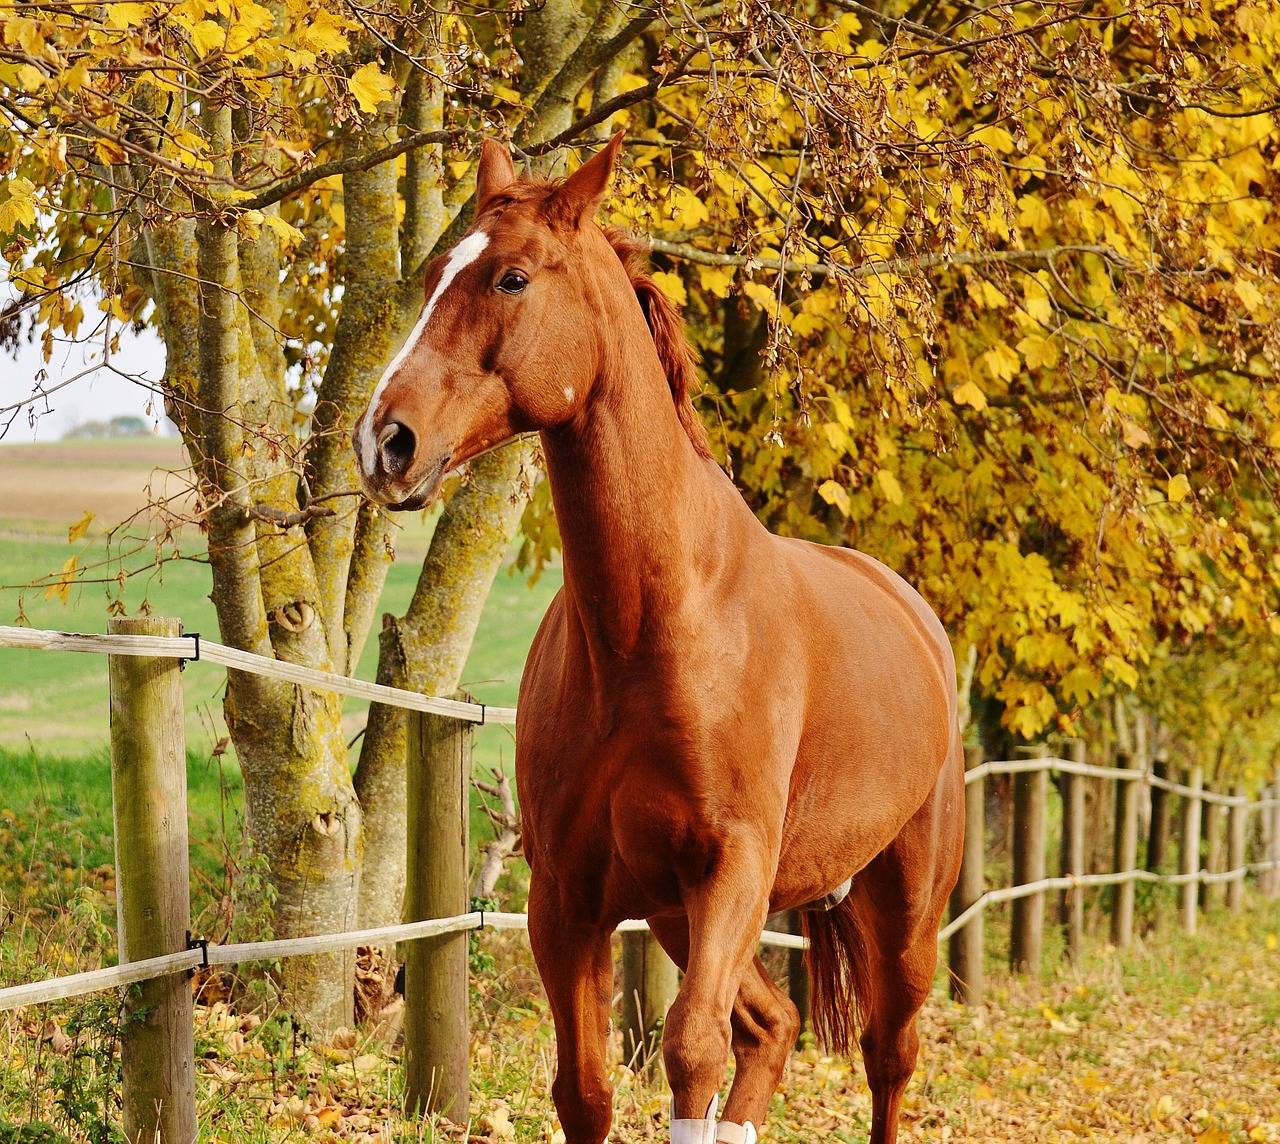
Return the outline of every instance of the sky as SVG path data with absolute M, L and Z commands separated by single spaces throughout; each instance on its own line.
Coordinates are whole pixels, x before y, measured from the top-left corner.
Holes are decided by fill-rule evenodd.
M 113 416 L 129 414 L 143 416 L 154 423 L 164 420 L 160 399 L 147 389 L 101 367 L 48 397 L 23 408 L 0 440 L 1 444 L 56 441 L 72 428 L 86 421 L 108 420 Z M 31 396 L 40 370 L 48 371 L 43 386 L 46 390 L 101 361 L 102 343 L 57 346 L 50 363 L 43 362 L 40 344 L 23 341 L 14 356 L 6 352 L 0 359 L 0 406 L 7 406 Z M 148 329 L 138 335 L 126 329 L 120 333 L 120 352 L 112 356 L 112 364 L 121 371 L 157 384 L 163 373 L 165 357 L 163 343 Z M 11 412 L 0 413 L 0 429 L 11 416 Z

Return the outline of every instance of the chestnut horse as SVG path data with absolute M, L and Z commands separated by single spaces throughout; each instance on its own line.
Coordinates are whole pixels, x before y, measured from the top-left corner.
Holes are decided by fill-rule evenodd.
M 520 690 L 515 754 L 530 882 L 529 936 L 556 1023 L 558 1069 L 552 1092 L 568 1144 L 601 1144 L 612 1122 L 606 1051 L 613 985 L 610 937 L 620 920 L 642 917 L 685 975 L 662 1034 L 676 1144 L 754 1141 L 800 1026 L 796 1009 L 755 956 L 766 914 L 844 895 L 831 910 L 806 914 L 816 1031 L 839 1051 L 858 1033 L 873 1101 L 873 1144 L 895 1140 L 901 1099 L 917 1058 L 916 1016 L 934 978 L 937 926 L 958 872 L 963 832 L 963 777 L 953 656 L 942 625 L 913 589 L 885 566 L 858 552 L 770 535 L 711 456 L 688 396 L 694 370 L 678 312 L 636 265 L 628 246 L 593 223 L 621 141 L 618 137 L 562 183 L 518 178 L 505 147 L 486 141 L 479 165 L 475 222 L 466 237 L 427 270 L 422 316 L 359 420 L 353 438 L 367 495 L 393 508 L 417 509 L 434 499 L 447 472 L 521 432 L 540 432 L 563 546 L 564 583 L 533 642 Z M 715 1113 L 730 1048 L 737 1064 L 721 1123 Z

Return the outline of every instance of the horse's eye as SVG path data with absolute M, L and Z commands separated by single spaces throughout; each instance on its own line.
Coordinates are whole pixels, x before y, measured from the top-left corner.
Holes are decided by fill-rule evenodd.
M 498 291 L 511 295 L 518 295 L 528 286 L 528 279 L 522 274 L 516 271 L 508 271 L 501 279 L 497 286 Z

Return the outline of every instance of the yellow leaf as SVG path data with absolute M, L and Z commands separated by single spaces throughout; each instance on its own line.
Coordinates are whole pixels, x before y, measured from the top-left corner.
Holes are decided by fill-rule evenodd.
M 1028 366 L 1034 368 L 1043 366 L 1052 368 L 1058 364 L 1060 352 L 1057 342 L 1050 338 L 1037 334 L 1029 334 L 1017 343 L 1017 350 L 1023 357 Z
M 0 232 L 6 233 L 21 225 L 31 226 L 35 224 L 36 218 L 35 187 L 29 179 L 20 176 L 12 179 L 9 183 L 9 198 L 0 205 Z
M 1130 448 L 1136 449 L 1150 444 L 1150 437 L 1146 430 L 1129 418 L 1121 418 L 1122 435 L 1125 442 Z
M 773 290 L 763 283 L 749 281 L 742 284 L 742 292 L 762 309 L 772 313 L 777 307 L 777 299 Z
M 95 513 L 90 510 L 86 510 L 80 519 L 70 526 L 68 533 L 68 543 L 75 543 L 84 536 L 95 517 Z
M 846 516 L 850 514 L 851 504 L 847 490 L 838 482 L 828 479 L 819 486 L 817 491 L 822 500 L 839 508 Z
M 1258 313 L 1265 305 L 1265 299 L 1262 293 L 1252 281 L 1245 278 L 1237 277 L 1233 283 L 1233 289 L 1239 299 L 1248 309 L 1252 313 Z
M 499 83 L 494 83 L 491 89 L 495 95 L 504 101 L 514 104 L 519 104 L 521 100 L 519 92 L 510 86 Z
M 979 358 L 979 362 L 993 378 L 1011 380 L 1018 374 L 1021 362 L 1017 352 L 1003 342 L 994 345 Z
M 1034 194 L 1026 194 L 1018 199 L 1018 221 L 1020 226 L 1028 228 L 1038 235 L 1043 234 L 1052 227 L 1052 217 L 1044 200 Z
M 1015 149 L 1014 139 L 1009 131 L 1002 127 L 994 125 L 984 125 L 971 135 L 974 140 L 982 143 L 1001 154 L 1011 154 Z
M 1170 1094 L 1164 1093 L 1157 1099 L 1151 1110 L 1151 1118 L 1153 1122 L 1163 1121 L 1174 1115 L 1178 1110 L 1178 1105 Z
M 1170 479 L 1167 484 L 1167 498 L 1170 503 L 1177 504 L 1185 500 L 1190 493 L 1190 485 L 1188 477 L 1180 472 Z
M 1139 678 L 1136 668 L 1117 655 L 1112 654 L 1105 657 L 1103 667 L 1107 675 L 1131 688 L 1137 688 Z
M 985 409 L 988 403 L 986 395 L 974 381 L 968 381 L 957 387 L 952 393 L 952 399 L 957 405 L 973 407 L 977 412 Z
M 345 32 L 345 24 L 329 11 L 323 9 L 308 19 L 308 24 L 300 39 L 303 45 L 319 54 L 335 55 L 346 51 L 349 45 Z
M 709 213 L 705 204 L 701 198 L 686 187 L 676 185 L 671 188 L 669 199 L 672 210 L 678 214 L 681 224 L 688 228 L 709 220 Z
M 894 505 L 901 505 L 904 500 L 903 491 L 895 475 L 888 470 L 882 468 L 877 471 L 876 478 L 887 500 Z
M 190 33 L 190 37 L 192 45 L 201 57 L 224 45 L 226 37 L 225 29 L 214 21 L 205 19 L 200 21 L 193 26 Z
M 269 229 L 276 233 L 282 243 L 286 245 L 290 245 L 299 241 L 303 238 L 303 232 L 275 214 L 264 214 L 262 221 Z
M 1197 1144 L 1229 1144 L 1230 1138 L 1229 1134 L 1221 1129 L 1217 1128 L 1213 1128 L 1208 1130 L 1196 1137 Z
M 1274 951 L 1280 948 L 1280 940 L 1275 933 L 1268 933 L 1265 940 L 1266 948 L 1270 951 Z
M 1078 1084 L 1080 1088 L 1090 1092 L 1099 1092 L 1106 1091 L 1110 1086 L 1097 1075 L 1096 1071 L 1091 1071 L 1079 1079 Z
M 46 82 L 46 76 L 41 70 L 29 64 L 23 64 L 17 70 L 17 76 L 19 84 L 26 91 L 33 92 L 41 90 Z
M 129 2 L 117 2 L 104 5 L 104 15 L 107 28 L 125 29 L 141 25 L 151 14 L 151 9 L 149 5 L 141 3 Z
M 363 112 L 370 114 L 376 112 L 379 106 L 391 98 L 395 90 L 395 85 L 392 78 L 382 73 L 377 64 L 371 60 L 350 76 L 347 81 L 349 89 Z
M 77 556 L 72 556 L 67 558 L 54 581 L 47 585 L 44 591 L 45 600 L 60 599 L 64 604 L 68 602 L 70 590 L 75 581 L 77 564 Z
M 1215 403 L 1210 402 L 1207 406 L 1205 419 L 1209 426 L 1218 429 L 1227 429 L 1229 426 L 1229 421 L 1225 413 L 1220 406 Z
M 806 337 L 825 329 L 825 320 L 818 315 L 806 312 L 802 312 L 796 316 L 790 324 L 791 330 L 800 337 Z
M 241 52 L 274 24 L 274 16 L 268 9 L 251 0 L 237 6 L 235 19 L 228 30 L 225 46 L 225 50 L 230 53 Z
M 676 304 L 682 306 L 687 303 L 687 293 L 682 279 L 675 273 L 664 271 L 654 271 L 651 275 L 654 282 L 664 294 Z
M 1026 279 L 1023 287 L 1024 307 L 1029 318 L 1043 326 L 1048 326 L 1053 319 L 1053 309 L 1048 287 L 1037 278 Z
M 101 161 L 108 165 L 122 163 L 128 160 L 128 152 L 120 145 L 112 140 L 103 138 L 95 141 L 95 151 Z
M 732 268 L 711 266 L 699 266 L 697 270 L 698 278 L 702 289 L 722 299 L 728 296 L 734 280 Z

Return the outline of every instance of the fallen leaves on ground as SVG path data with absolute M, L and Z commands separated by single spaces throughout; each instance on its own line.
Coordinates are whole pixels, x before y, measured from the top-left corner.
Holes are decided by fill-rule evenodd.
M 1062 967 L 1041 984 L 992 973 L 986 1005 L 971 1009 L 954 1004 L 936 989 L 921 1017 L 921 1061 L 904 1101 L 902 1144 L 921 1142 L 1170 1144 L 1280 1144 L 1280 913 L 1274 904 L 1255 900 L 1246 916 L 1212 915 L 1195 939 L 1168 932 L 1142 940 L 1128 952 L 1095 948 L 1079 970 Z M 348 1141 L 357 1144 L 446 1141 L 456 1144 L 564 1144 L 548 1093 L 555 1063 L 551 1021 L 520 935 L 485 935 L 499 970 L 473 978 L 471 1120 L 464 1126 L 403 1116 L 399 1044 L 388 1047 L 375 1022 L 308 1041 L 280 1015 L 265 1021 L 224 1001 L 197 1006 L 197 1063 L 202 1141 Z M 862 1144 L 867 1138 L 872 1108 L 861 1065 L 809 1047 L 793 1054 L 761 1137 L 766 1144 L 823 1141 Z M 669 1103 L 664 1083 L 635 1074 L 621 1062 L 614 1036 L 614 1144 L 666 1144 Z M 9 1068 L 47 1053 L 64 1017 L 31 1010 L 9 1023 Z

